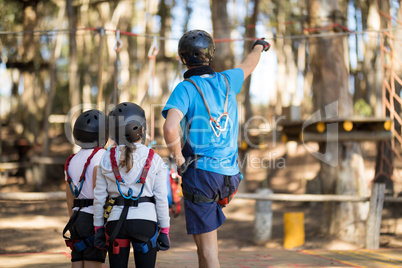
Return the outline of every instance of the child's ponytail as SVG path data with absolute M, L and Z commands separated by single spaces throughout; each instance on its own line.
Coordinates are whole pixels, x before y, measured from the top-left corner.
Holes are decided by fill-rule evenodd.
M 135 144 L 132 144 L 124 146 L 124 153 L 123 151 L 120 155 L 119 163 L 120 161 L 120 166 L 121 168 L 126 167 L 127 171 L 125 172 L 129 172 L 133 166 L 133 155 L 137 148 Z

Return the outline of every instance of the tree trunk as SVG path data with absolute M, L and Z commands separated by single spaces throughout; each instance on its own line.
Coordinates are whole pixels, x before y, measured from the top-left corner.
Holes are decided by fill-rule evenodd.
M 227 0 L 222 0 L 220 1 L 211 1 L 211 9 L 213 32 L 213 37 L 216 39 L 229 39 L 232 28 L 228 17 L 227 8 Z M 231 47 L 231 42 L 220 42 L 216 44 L 215 56 L 211 64 L 213 68 L 216 72 L 220 72 L 234 67 L 234 56 L 233 51 Z
M 76 36 L 76 31 L 72 30 L 69 35 L 69 89 L 70 107 L 72 108 L 80 104 L 80 95 L 81 97 L 79 85 L 77 77 L 78 77 L 77 49 Z M 72 0 L 66 0 L 66 8 L 69 24 L 69 29 L 76 29 L 77 22 L 76 19 L 75 10 L 72 4 Z
M 348 73 L 344 55 L 344 37 L 314 37 L 309 39 L 309 45 L 313 78 L 313 95 L 314 111 L 321 111 L 321 118 L 329 118 L 333 117 L 346 118 L 353 115 L 353 106 L 352 97 L 349 93 L 348 84 Z M 366 193 L 366 183 L 364 179 L 364 167 L 359 145 L 354 142 L 328 142 L 320 145 L 320 151 L 325 153 L 321 160 L 321 169 L 318 175 L 324 194 L 338 194 L 361 195 Z M 367 208 L 358 203 L 344 203 L 328 204 L 325 208 L 323 215 L 323 231 L 330 235 L 339 237 L 343 240 L 355 243 L 359 245 L 364 245 L 365 231 L 364 221 L 367 216 Z M 311 18 L 310 27 L 317 27 L 327 25 L 319 19 L 336 13 L 345 14 L 336 1 L 321 1 L 311 0 L 309 4 L 309 17 Z
M 54 49 L 53 49 L 50 61 L 49 77 L 50 79 L 50 87 L 47 101 L 45 109 L 43 131 L 43 140 L 42 155 L 47 156 L 49 152 L 50 148 L 49 139 L 49 130 L 50 124 L 48 118 L 52 111 L 53 103 L 56 91 L 57 81 L 57 61 L 60 55 L 61 51 L 62 40 L 63 34 L 57 34 L 54 45 Z M 58 25 L 61 25 L 64 17 L 65 10 L 65 6 L 59 5 Z

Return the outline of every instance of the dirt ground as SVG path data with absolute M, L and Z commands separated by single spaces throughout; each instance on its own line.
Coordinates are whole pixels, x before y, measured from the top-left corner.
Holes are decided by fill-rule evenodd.
M 333 238 L 323 236 L 320 231 L 321 204 L 276 202 L 272 203 L 273 217 L 272 239 L 266 243 L 257 245 L 253 241 L 254 212 L 255 202 L 251 200 L 234 199 L 224 210 L 227 220 L 218 230 L 219 246 L 221 250 L 251 250 L 257 248 L 268 248 L 279 249 L 283 248 L 283 213 L 299 211 L 305 213 L 305 244 L 299 249 L 355 249 L 359 247 Z M 62 237 L 62 231 L 68 219 L 65 201 L 37 202 L 10 202 L 0 201 L 0 254 L 6 254 L 44 252 L 68 252 Z M 269 186 L 275 193 L 304 193 L 307 181 L 313 179 L 319 168 L 319 163 L 300 145 L 294 149 L 292 154 L 287 156 L 285 167 L 276 169 L 272 166 L 284 153 L 286 149 L 278 144 L 277 148 L 262 150 L 256 150 L 251 153 L 265 161 L 265 165 L 247 166 L 248 178 L 244 186 L 250 191 L 254 191 L 259 188 Z M 381 247 L 402 247 L 402 217 L 401 212 L 397 212 L 395 206 L 385 205 L 381 230 Z M 196 250 L 192 238 L 187 235 L 185 229 L 184 211 L 177 217 L 171 217 L 171 232 L 172 250 Z M 43 191 L 64 191 L 63 170 L 62 166 L 52 166 L 48 171 L 49 177 L 43 187 Z M 365 160 L 366 173 L 368 185 L 374 174 L 374 163 L 375 151 L 372 144 L 363 144 L 362 149 Z M 6 183 L 1 184 L 0 192 L 31 191 L 24 183 L 23 178 L 16 176 L 9 176 Z M 395 184 L 395 191 L 400 193 L 402 181 L 396 169 Z

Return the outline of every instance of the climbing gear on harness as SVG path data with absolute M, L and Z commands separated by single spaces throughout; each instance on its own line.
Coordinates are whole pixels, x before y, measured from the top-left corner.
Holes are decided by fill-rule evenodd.
M 113 245 L 113 250 L 114 254 L 118 254 L 120 247 L 126 247 L 129 245 L 129 241 L 124 241 L 130 239 L 115 239 L 126 218 L 127 218 L 128 210 L 129 206 L 137 207 L 139 203 L 148 202 L 155 203 L 155 197 L 141 197 L 134 200 L 130 199 L 126 199 L 121 196 L 115 198 L 114 205 L 120 206 L 124 206 L 116 226 L 111 235 L 109 237 L 106 233 L 106 245 Z M 147 243 L 150 239 L 140 235 L 134 234 L 129 235 L 138 240 L 142 241 L 142 243 Z M 156 235 L 155 237 L 155 244 L 156 242 Z M 145 247 L 143 244 L 141 247 Z M 152 238 L 151 239 L 153 242 Z
M 141 241 L 142 242 L 134 242 L 133 245 L 134 251 L 141 252 L 144 254 L 148 252 L 149 250 L 149 245 L 153 248 L 158 247 L 157 239 L 158 235 L 158 227 L 156 223 L 155 231 L 156 230 L 154 235 L 150 238 L 143 236 L 144 235 L 134 234 L 130 233 L 129 236 L 133 239 Z M 116 238 L 110 242 L 110 237 L 106 232 L 106 245 L 110 246 L 112 244 L 112 248 L 113 254 L 119 254 L 120 252 L 120 248 L 123 247 L 129 247 L 130 245 L 131 239 L 127 238 L 126 239 L 122 239 Z M 114 233 L 117 228 L 117 225 L 116 228 L 113 232 Z
M 178 216 L 181 210 L 181 202 L 180 204 L 182 194 L 180 184 L 181 186 L 181 176 L 179 175 L 178 174 L 174 168 L 171 168 L 169 172 L 169 182 L 171 193 L 170 212 L 176 217 Z
M 69 184 L 70 189 L 75 198 L 73 202 L 73 208 L 77 207 L 80 208 L 76 211 L 74 211 L 63 231 L 63 236 L 65 239 L 65 244 L 73 250 L 74 249 L 79 252 L 89 246 L 93 246 L 93 236 L 88 237 L 84 239 L 78 240 L 73 240 L 65 235 L 67 231 L 71 229 L 75 223 L 77 216 L 79 212 L 82 208 L 92 206 L 93 204 L 93 199 L 77 199 L 82 190 L 83 185 L 85 178 L 86 171 L 93 157 L 102 147 L 95 147 L 89 157 L 88 157 L 81 174 L 79 182 L 80 184 L 79 188 L 74 184 L 70 175 L 68 171 L 69 165 L 71 161 L 75 154 L 72 154 L 67 160 L 64 168 L 67 177 L 67 181 Z
M 225 186 L 229 188 L 229 193 L 227 197 L 223 198 L 222 199 L 218 193 L 214 198 L 209 198 L 202 195 L 196 194 L 194 194 L 184 189 L 182 189 L 183 193 L 183 197 L 187 200 L 188 200 L 194 203 L 208 203 L 217 202 L 218 204 L 223 206 L 228 204 L 232 199 L 235 194 L 237 193 L 237 189 L 233 194 L 232 192 L 232 188 L 231 179 L 230 181 L 231 176 L 224 176 L 225 184 Z
M 149 172 L 154 154 L 154 151 L 150 148 L 147 159 L 139 179 L 137 182 L 142 184 L 140 192 L 137 197 L 133 197 L 133 192 L 130 187 L 126 196 L 122 191 L 119 183 L 124 181 L 119 171 L 116 159 L 115 153 L 116 147 L 110 149 L 110 158 L 112 166 L 112 170 L 116 179 L 116 183 L 118 187 L 119 192 L 122 196 L 117 197 L 114 202 L 114 205 L 123 206 L 123 209 L 120 216 L 116 226 L 111 235 L 107 237 L 107 245 L 113 245 L 113 254 L 118 254 L 121 246 L 127 244 L 127 241 L 120 241 L 123 239 L 115 239 L 118 233 L 127 217 L 128 211 L 130 206 L 137 207 L 139 203 L 146 202 L 150 202 L 155 204 L 155 197 L 141 197 L 145 184 L 148 173 Z M 140 235 L 134 234 L 129 234 L 134 238 L 138 240 L 142 241 L 141 246 L 136 246 L 141 248 L 145 254 L 148 250 L 148 245 L 142 245 L 142 243 L 148 243 L 148 240 L 152 242 L 153 247 L 156 247 L 156 242 L 157 232 L 154 240 Z M 134 242 L 133 246 L 135 247 Z
M 185 162 L 177 168 L 178 173 L 180 176 L 184 176 L 185 172 L 187 171 L 190 166 L 200 158 L 203 156 L 199 155 L 192 155 L 194 156 L 185 157 Z
M 122 193 L 119 182 L 124 182 L 119 171 L 119 170 L 116 159 L 115 154 L 116 147 L 110 149 L 110 158 L 112 166 L 112 170 L 116 179 L 116 182 L 120 195 L 126 199 L 128 199 L 137 200 L 141 195 L 142 194 L 146 179 L 146 177 L 150 168 L 152 160 L 154 155 L 154 152 L 151 148 L 149 151 L 144 168 L 143 169 L 140 178 L 137 182 L 142 184 L 142 186 L 139 194 L 136 198 L 132 197 L 133 193 L 132 189 L 130 188 L 129 188 L 127 197 L 124 193 Z
M 94 236 L 91 236 L 87 238 L 82 240 L 75 240 L 71 239 L 69 240 L 65 240 L 65 242 L 66 246 L 70 248 L 71 250 L 75 250 L 78 252 L 80 252 L 86 248 L 94 245 Z
M 184 65 L 192 66 L 203 65 L 209 65 L 211 62 L 214 55 L 215 49 L 215 43 L 211 35 L 205 31 L 201 30 L 193 30 L 187 32 L 180 38 L 178 46 L 178 53 Z
M 115 199 L 111 198 L 108 198 L 108 200 L 104 206 L 104 219 L 105 219 L 109 218 L 110 214 L 110 213 L 115 202 Z
M 94 110 L 89 110 L 81 114 L 77 119 L 74 125 L 73 134 L 76 144 L 85 149 L 91 149 L 97 147 L 104 147 L 108 139 L 107 118 L 106 114 L 98 110 L 92 109 Z
M 94 246 L 94 237 L 92 236 L 82 239 L 70 239 L 72 238 L 65 236 L 66 232 L 72 228 L 76 220 L 78 214 L 80 210 L 84 207 L 88 207 L 93 205 L 93 199 L 74 199 L 73 208 L 78 206 L 79 210 L 78 211 L 74 211 L 68 222 L 64 228 L 63 231 L 63 238 L 65 238 L 65 243 L 67 247 L 70 247 L 71 251 L 75 249 L 78 253 L 79 252 L 90 246 Z
M 226 131 L 229 119 L 229 115 L 227 112 L 229 93 L 229 84 L 227 79 L 225 75 L 223 75 L 224 79 L 225 79 L 227 92 L 224 107 L 224 112 L 216 119 L 213 118 L 211 114 L 210 110 L 204 95 L 200 88 L 197 85 L 194 81 L 189 78 L 188 78 L 183 81 L 188 81 L 194 85 L 201 96 L 203 100 L 205 106 L 210 118 L 210 125 L 216 137 L 220 136 L 222 132 Z M 226 119 L 224 127 L 223 128 L 220 124 L 221 120 L 226 117 Z
M 79 181 L 80 185 L 79 188 L 76 186 L 74 184 L 71 177 L 68 172 L 68 168 L 71 161 L 75 154 L 72 154 L 67 160 L 64 168 L 67 177 L 67 181 L 69 184 L 70 189 L 75 198 L 76 198 L 80 195 L 83 185 L 85 179 L 85 175 L 88 165 L 89 167 L 90 162 L 93 157 L 102 147 L 95 147 L 92 152 L 90 156 L 88 158 L 85 164 Z M 73 188 L 74 185 L 74 190 Z
M 114 108 L 109 114 L 109 124 L 112 128 L 110 134 L 111 139 L 117 143 L 115 144 L 121 145 L 135 142 L 141 138 L 145 139 L 146 123 L 145 111 L 141 107 L 134 103 L 128 102 L 123 102 L 114 107 Z
M 261 39 L 257 39 L 254 44 L 253 43 L 252 49 L 257 45 L 261 45 L 263 46 L 263 50 L 261 51 L 265 51 L 265 52 L 269 50 L 271 46 L 268 42 L 265 41 L 265 38 L 259 38 Z

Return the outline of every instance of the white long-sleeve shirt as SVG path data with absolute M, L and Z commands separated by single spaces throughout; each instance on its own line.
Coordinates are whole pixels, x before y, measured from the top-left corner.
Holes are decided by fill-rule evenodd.
M 73 185 L 73 191 L 75 185 L 79 190 L 80 186 L 80 177 L 83 171 L 84 166 L 88 158 L 92 153 L 94 149 L 81 149 L 71 160 L 68 168 L 68 172 L 72 180 Z M 77 199 L 94 199 L 93 188 L 93 173 L 94 167 L 98 166 L 101 160 L 103 155 L 107 150 L 101 149 L 93 156 L 88 166 L 85 174 L 85 178 L 81 192 Z M 81 208 L 82 212 L 93 214 L 93 206 Z M 65 179 L 67 182 L 67 176 L 65 173 Z M 80 208 L 73 208 L 73 210 L 77 210 Z
M 144 186 L 142 197 L 150 197 L 154 196 L 156 203 L 147 202 L 139 203 L 137 207 L 129 207 L 127 219 L 143 219 L 158 222 L 161 228 L 170 227 L 170 221 L 167 194 L 167 167 L 162 158 L 155 153 Z M 98 167 L 96 185 L 94 192 L 94 226 L 104 226 L 104 220 L 103 215 L 104 213 L 104 206 L 107 196 L 115 198 L 121 195 L 119 191 L 113 171 L 110 159 L 110 152 L 106 152 L 103 157 Z M 133 166 L 128 173 L 126 167 L 119 169 L 124 182 L 119 182 L 121 191 L 127 196 L 130 187 L 133 192 L 133 197 L 137 197 L 140 192 L 142 184 L 137 182 L 139 179 L 149 152 L 149 148 L 140 143 L 135 143 L 137 148 L 133 155 Z M 123 207 L 114 205 L 112 210 L 109 216 L 108 221 L 118 220 L 121 214 Z M 124 144 L 116 147 L 115 154 L 117 166 L 119 165 L 120 154 L 124 154 L 125 148 Z

